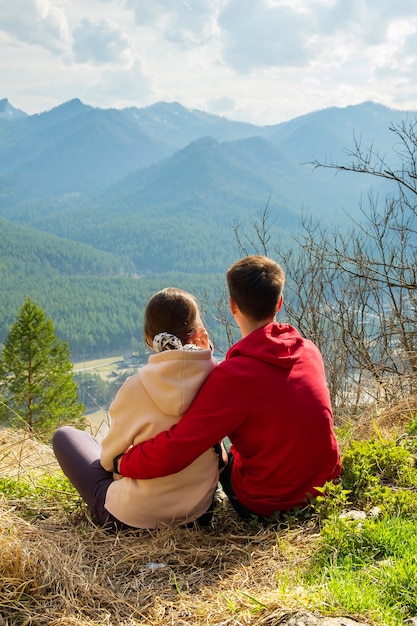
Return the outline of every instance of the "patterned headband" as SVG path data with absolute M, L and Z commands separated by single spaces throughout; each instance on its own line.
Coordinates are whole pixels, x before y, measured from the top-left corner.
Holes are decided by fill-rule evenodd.
M 164 332 L 156 335 L 153 340 L 153 349 L 157 352 L 161 352 L 167 350 L 184 350 L 189 351 L 200 350 L 199 346 L 192 344 L 187 344 L 183 346 L 181 341 L 175 335 L 168 333 Z
M 182 343 L 175 335 L 163 332 L 156 335 L 153 340 L 153 349 L 157 352 L 161 352 L 167 350 L 171 350 L 182 349 Z

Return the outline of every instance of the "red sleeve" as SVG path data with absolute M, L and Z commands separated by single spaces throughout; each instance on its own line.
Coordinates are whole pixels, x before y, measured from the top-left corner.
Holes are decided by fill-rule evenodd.
M 120 471 L 122 475 L 133 478 L 148 479 L 171 474 L 181 471 L 199 456 L 234 430 L 236 426 L 244 417 L 242 405 L 237 399 L 243 395 L 239 389 L 237 376 L 229 376 L 229 369 L 224 362 L 215 368 L 203 385 L 191 406 L 177 424 L 153 438 L 132 448 L 121 458 Z

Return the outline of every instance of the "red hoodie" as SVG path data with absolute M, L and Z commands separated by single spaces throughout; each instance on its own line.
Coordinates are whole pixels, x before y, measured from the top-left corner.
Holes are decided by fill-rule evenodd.
M 253 512 L 266 516 L 301 505 L 309 495 L 317 495 L 315 488 L 338 476 L 341 469 L 338 447 L 334 432 L 331 406 L 321 354 L 312 342 L 303 338 L 293 326 L 274 322 L 258 329 L 239 341 L 228 351 L 225 361 L 219 364 L 206 380 L 191 406 L 178 423 L 169 430 L 129 450 L 122 458 L 120 469 L 122 475 L 142 479 L 166 475 L 180 471 L 216 442 L 228 436 L 231 442 L 235 460 L 232 469 L 232 484 L 238 500 Z

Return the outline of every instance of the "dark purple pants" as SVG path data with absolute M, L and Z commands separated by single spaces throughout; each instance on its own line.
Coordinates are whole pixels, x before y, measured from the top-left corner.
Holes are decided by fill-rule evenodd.
M 52 442 L 54 453 L 64 473 L 89 507 L 95 519 L 99 525 L 113 530 L 130 528 L 109 513 L 104 506 L 107 490 L 113 479 L 113 473 L 105 470 L 100 463 L 100 444 L 93 436 L 86 432 L 69 426 L 65 426 L 58 429 L 53 435 Z
M 107 511 L 104 506 L 107 490 L 113 479 L 113 473 L 105 470 L 100 463 L 100 454 L 101 448 L 99 442 L 87 432 L 69 426 L 65 426 L 58 429 L 53 435 L 52 442 L 54 453 L 64 473 L 89 507 L 97 523 L 109 530 L 123 530 L 133 528 L 118 520 Z M 208 511 L 195 521 L 200 526 L 206 526 L 210 524 L 213 513 L 213 503 Z M 194 521 L 184 526 L 193 527 Z

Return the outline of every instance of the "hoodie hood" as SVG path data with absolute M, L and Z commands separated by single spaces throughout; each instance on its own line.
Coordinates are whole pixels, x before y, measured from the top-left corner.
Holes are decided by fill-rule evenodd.
M 211 349 L 194 351 L 176 350 L 169 350 L 151 355 L 147 364 L 144 368 L 139 370 L 138 375 L 143 386 L 158 408 L 164 413 L 171 416 L 181 416 L 189 406 L 194 398 L 198 389 L 215 366 L 216 362 L 212 356 Z
M 226 359 L 230 359 L 237 356 L 244 356 L 263 361 L 284 369 L 289 369 L 298 361 L 301 356 L 306 341 L 295 328 L 290 325 L 273 322 L 262 327 L 254 331 L 234 345 L 227 353 Z

